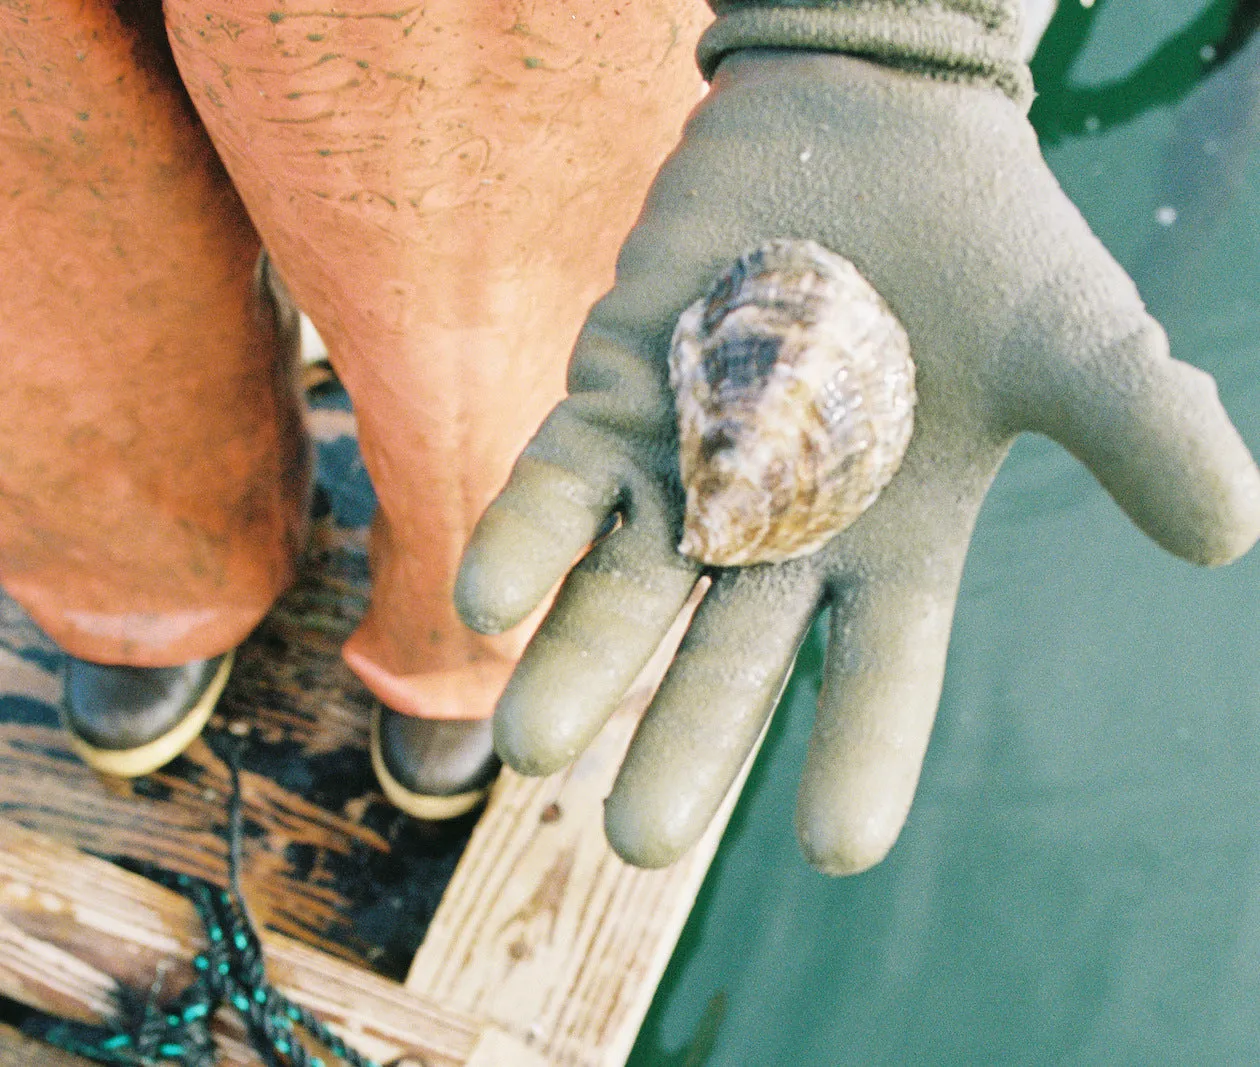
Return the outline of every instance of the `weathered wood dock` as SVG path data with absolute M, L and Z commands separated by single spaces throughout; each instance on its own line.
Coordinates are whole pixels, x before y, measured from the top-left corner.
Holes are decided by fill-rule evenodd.
M 545 1064 L 606 1067 L 623 1064 L 714 852 L 738 788 L 704 842 L 668 871 L 635 871 L 610 853 L 602 833 L 602 803 L 635 725 L 670 657 L 668 641 L 594 745 L 571 769 L 550 778 L 530 780 L 505 770 L 483 815 L 442 827 L 419 825 L 393 810 L 376 791 L 367 754 L 368 696 L 340 661 L 337 650 L 367 603 L 366 528 L 372 498 L 354 446 L 352 414 L 334 382 L 313 395 L 312 415 L 324 502 L 299 582 L 246 644 L 210 729 L 236 736 L 242 749 L 245 850 L 244 891 L 261 926 L 272 979 L 291 999 L 313 1009 L 366 1055 L 428 1067 L 533 1067 Z M 225 883 L 228 772 L 203 740 L 163 771 L 131 783 L 101 780 L 73 757 L 58 726 L 60 653 L 11 601 L 0 599 L 0 1067 L 66 1067 L 84 1062 L 13 1030 L 28 1008 L 85 1021 L 109 1020 L 118 1009 L 120 990 L 148 991 L 161 970 L 166 990 L 183 989 L 204 933 L 187 900 L 138 873 L 148 865 Z M 230 1012 L 216 1022 L 225 1065 L 257 1064 Z

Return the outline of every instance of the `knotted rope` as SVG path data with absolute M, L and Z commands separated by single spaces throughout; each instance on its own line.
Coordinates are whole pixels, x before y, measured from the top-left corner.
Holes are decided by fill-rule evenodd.
M 310 1052 L 307 1042 L 315 1042 L 350 1067 L 381 1067 L 348 1046 L 309 1010 L 291 1001 L 267 981 L 262 946 L 239 883 L 243 826 L 239 749 L 230 739 L 206 736 L 208 744 L 230 771 L 228 886 L 225 890 L 201 879 L 154 869 L 145 873 L 190 900 L 204 925 L 208 947 L 192 959 L 196 977 L 192 984 L 171 1002 L 159 1008 L 161 977 L 132 1019 L 113 1026 L 98 1026 L 45 1017 L 30 1019 L 22 1028 L 50 1043 L 91 1060 L 120 1067 L 156 1067 L 164 1063 L 187 1067 L 215 1067 L 216 1053 L 210 1024 L 216 1012 L 225 1006 L 235 1009 L 245 1024 L 250 1043 L 267 1067 L 328 1067 L 323 1058 Z

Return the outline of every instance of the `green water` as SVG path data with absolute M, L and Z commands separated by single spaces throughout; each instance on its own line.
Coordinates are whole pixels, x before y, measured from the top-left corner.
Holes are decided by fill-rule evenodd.
M 813 1067 L 895 1065 L 1260 1065 L 1260 549 L 1230 568 L 1204 572 L 1167 556 L 1137 533 L 1078 463 L 1044 440 L 1024 438 L 1013 451 L 981 515 L 963 583 L 940 714 L 913 813 L 890 859 L 866 876 L 834 881 L 808 870 L 795 848 L 790 818 L 821 665 L 821 636 L 814 634 L 630 1060 L 635 1067 Z M 1162 82 L 1141 65 L 1198 20 L 1219 40 L 1222 21 L 1201 2 L 1113 0 L 1071 26 L 1080 9 L 1062 12 L 1039 62 L 1048 96 L 1035 113 L 1053 170 L 1112 252 L 1134 274 L 1153 312 L 1168 328 L 1176 354 L 1216 375 L 1223 400 L 1253 451 L 1260 454 L 1260 117 L 1260 35 L 1205 77 L 1184 61 Z M 1087 129 L 1070 114 L 1082 104 L 1099 110 Z M 1126 91 L 1069 92 L 1121 82 L 1136 75 Z M 1064 78 L 1062 60 L 1083 41 Z

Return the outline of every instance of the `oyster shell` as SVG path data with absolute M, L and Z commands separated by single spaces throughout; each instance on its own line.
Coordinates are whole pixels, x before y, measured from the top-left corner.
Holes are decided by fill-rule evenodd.
M 725 566 L 784 561 L 812 553 L 862 515 L 897 471 L 912 435 L 915 371 L 905 331 L 891 309 L 851 262 L 810 240 L 779 239 L 748 252 L 719 277 L 707 295 L 683 312 L 673 335 L 669 363 L 678 416 L 681 475 L 686 494 L 684 534 L 678 551 L 707 564 Z

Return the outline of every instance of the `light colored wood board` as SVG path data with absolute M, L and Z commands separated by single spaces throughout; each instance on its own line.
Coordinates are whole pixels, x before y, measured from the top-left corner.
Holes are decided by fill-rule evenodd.
M 514 1037 L 490 1026 L 483 1034 L 465 1067 L 549 1067 L 549 1061 Z
M 626 866 L 607 846 L 602 824 L 603 804 L 638 720 L 665 672 L 698 599 L 694 600 L 595 743 L 566 771 L 545 779 L 528 779 L 505 771 L 449 885 L 406 981 L 409 989 L 499 1025 L 559 1067 L 619 1067 L 624 1064 L 743 784 L 747 766 L 702 841 L 669 870 L 645 871 Z
M 0 1023 L 0 1067 L 93 1067 L 91 1061 L 33 1040 L 10 1027 Z
M 11 823 L 0 821 L 0 993 L 39 1009 L 88 1021 L 103 1017 L 120 983 L 138 992 L 149 989 L 160 967 L 166 967 L 165 988 L 177 991 L 193 978 L 190 962 L 204 941 L 201 924 L 188 900 L 170 890 Z M 270 978 L 291 998 L 315 1011 L 338 1033 L 368 1055 L 382 1061 L 409 1054 L 430 1067 L 465 1067 L 483 1037 L 484 1026 L 469 1014 L 449 1010 L 392 982 L 279 935 L 263 934 Z M 225 1023 L 221 1063 L 235 1067 L 256 1067 L 257 1061 L 240 1041 L 240 1031 Z

